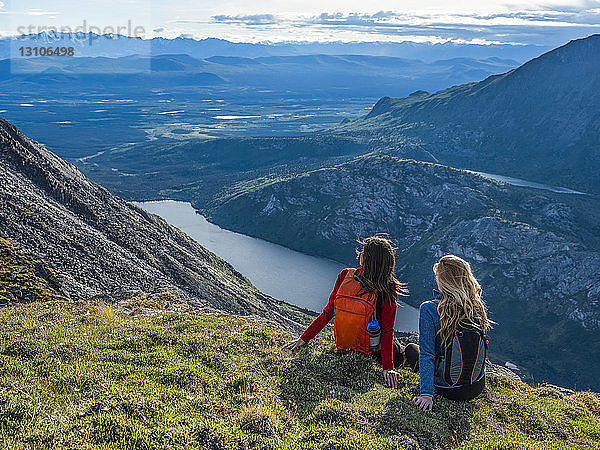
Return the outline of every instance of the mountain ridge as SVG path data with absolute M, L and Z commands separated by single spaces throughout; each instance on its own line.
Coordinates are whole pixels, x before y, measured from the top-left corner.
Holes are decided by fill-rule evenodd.
M 600 34 L 567 43 L 503 74 L 493 75 L 479 82 L 455 86 L 433 93 L 421 93 L 398 99 L 386 97 L 379 100 L 368 115 L 336 126 L 332 132 L 361 136 L 378 136 L 382 141 L 380 148 L 416 145 L 431 153 L 438 162 L 457 167 L 494 173 L 564 186 L 596 193 L 600 193 L 600 153 L 596 145 L 600 140 L 600 77 L 597 68 L 600 63 Z
M 170 291 L 193 306 L 210 310 L 227 310 L 248 314 L 259 313 L 292 327 L 299 327 L 294 319 L 303 316 L 298 311 L 262 294 L 228 264 L 209 252 L 163 220 L 113 196 L 104 188 L 89 180 L 73 165 L 62 160 L 42 146 L 24 136 L 11 124 L 0 119 L 0 235 L 20 248 L 45 260 L 65 275 L 61 288 L 69 297 L 112 297 L 116 299 L 143 294 Z
M 503 58 L 509 51 L 512 59 L 524 61 L 549 48 L 549 46 L 497 44 L 484 45 L 474 44 L 439 43 L 393 42 L 281 42 L 266 43 L 234 42 L 217 38 L 196 39 L 185 36 L 174 38 L 155 37 L 147 39 L 118 35 L 99 35 L 95 33 L 71 33 L 70 38 L 59 33 L 43 32 L 36 34 L 27 34 L 0 39 L 0 58 L 8 57 L 13 41 L 18 39 L 19 46 L 38 42 L 48 45 L 60 46 L 73 45 L 78 52 L 88 55 L 107 56 L 140 53 L 152 54 L 171 53 L 184 53 L 203 57 L 220 56 L 248 56 L 252 57 L 269 56 L 301 55 L 318 53 L 335 54 L 366 54 L 386 56 L 414 57 L 419 56 L 430 61 L 451 55 L 455 57 L 481 57 L 485 55 Z

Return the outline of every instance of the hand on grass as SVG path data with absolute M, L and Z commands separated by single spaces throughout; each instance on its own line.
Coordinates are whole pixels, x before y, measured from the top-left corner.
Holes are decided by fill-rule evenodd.
M 283 346 L 284 351 L 285 350 L 292 350 L 292 351 L 306 344 L 307 343 L 300 338 L 297 339 L 289 342 Z
M 386 386 L 390 387 L 391 388 L 397 388 L 397 375 L 398 375 L 395 371 L 391 370 L 383 370 L 383 375 Z
M 433 403 L 433 397 L 429 396 L 425 396 L 421 395 L 422 396 L 417 396 L 413 398 L 413 402 L 421 409 L 427 411 L 432 411 Z

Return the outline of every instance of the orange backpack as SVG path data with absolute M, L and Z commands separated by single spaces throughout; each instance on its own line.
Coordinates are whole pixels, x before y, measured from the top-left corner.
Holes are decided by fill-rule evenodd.
M 360 294 L 361 286 L 358 277 L 355 275 L 356 269 L 347 269 L 348 271 L 334 298 L 335 315 L 334 320 L 334 332 L 336 344 L 338 351 L 345 352 L 352 350 L 367 354 L 371 353 L 369 342 L 369 334 L 367 330 L 367 325 L 371 318 L 375 314 L 376 296 L 368 293 Z

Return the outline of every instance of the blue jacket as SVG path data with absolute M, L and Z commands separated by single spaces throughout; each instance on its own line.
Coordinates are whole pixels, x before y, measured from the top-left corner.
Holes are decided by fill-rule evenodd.
M 419 360 L 420 382 L 420 395 L 433 396 L 435 389 L 453 389 L 461 386 L 449 386 L 444 379 L 435 375 L 435 358 L 444 354 L 441 343 L 441 338 L 439 334 L 440 326 L 440 318 L 437 309 L 437 301 L 433 300 L 421 304 L 419 310 Z

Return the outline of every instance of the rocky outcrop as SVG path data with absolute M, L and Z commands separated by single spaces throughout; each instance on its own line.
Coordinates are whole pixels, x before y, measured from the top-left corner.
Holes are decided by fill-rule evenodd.
M 0 238 L 0 307 L 15 303 L 27 303 L 57 299 L 64 296 L 61 286 L 63 281 L 54 270 L 43 260 L 36 259 L 16 247 L 6 239 Z

